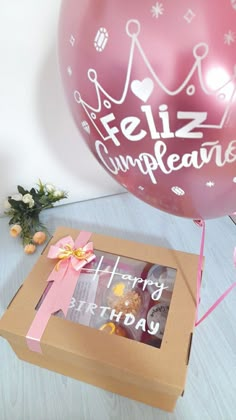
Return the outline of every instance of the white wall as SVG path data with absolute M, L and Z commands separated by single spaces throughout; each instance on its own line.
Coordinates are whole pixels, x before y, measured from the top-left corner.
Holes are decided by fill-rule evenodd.
M 124 191 L 100 166 L 87 148 L 75 126 L 69 113 L 61 84 L 56 56 L 57 27 L 60 4 L 60 0 L 0 0 L 0 211 L 1 213 L 3 200 L 6 196 L 15 192 L 17 183 L 26 187 L 32 187 L 39 178 L 43 181 L 52 183 L 63 189 L 69 191 L 69 202 L 84 200 L 91 198 Z

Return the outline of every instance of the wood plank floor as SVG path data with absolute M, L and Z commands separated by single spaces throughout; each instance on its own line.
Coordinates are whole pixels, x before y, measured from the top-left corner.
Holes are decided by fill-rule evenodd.
M 6 341 L 0 337 L 0 420 L 142 420 L 236 420 L 236 288 L 208 319 L 195 330 L 185 393 L 179 400 L 173 415 L 127 399 L 18 360 Z M 42 219 L 52 233 L 60 225 L 90 230 L 101 233 L 177 249 L 188 252 L 198 253 L 199 249 L 201 230 L 190 220 L 174 217 L 148 206 L 128 194 L 114 196 L 62 206 L 44 212 Z M 236 280 L 236 271 L 233 264 L 233 250 L 236 244 L 236 227 L 229 217 L 207 221 L 205 256 L 206 260 L 203 281 L 200 314 L 204 313 L 220 294 Z M 4 218 L 0 220 L 0 317 L 15 292 L 31 269 L 38 255 L 24 256 L 20 243 L 9 236 L 7 223 L 9 219 Z

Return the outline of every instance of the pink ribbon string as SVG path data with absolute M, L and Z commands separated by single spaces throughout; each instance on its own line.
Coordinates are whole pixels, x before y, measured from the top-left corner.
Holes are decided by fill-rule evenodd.
M 200 246 L 200 250 L 198 263 L 197 278 L 197 283 L 196 302 L 196 314 L 195 325 L 197 325 L 198 314 L 200 302 L 200 293 L 202 277 L 203 264 L 204 254 L 205 234 L 205 222 L 202 220 L 198 220 L 200 221 L 195 220 L 194 223 L 201 227 L 202 227 L 202 233 Z
M 196 306 L 196 317 L 195 326 L 197 326 L 205 320 L 216 308 L 227 296 L 236 286 L 236 282 L 233 283 L 216 301 L 206 312 L 199 320 L 198 317 L 199 308 L 200 300 L 200 296 L 201 280 L 202 276 L 203 260 L 204 253 L 205 233 L 205 222 L 203 221 L 194 221 L 198 226 L 202 227 L 202 231 L 200 249 L 198 264 L 197 281 L 197 285 Z M 234 264 L 236 267 L 236 247 L 234 250 Z
M 51 282 L 52 284 L 36 314 L 26 336 L 27 347 L 34 352 L 42 353 L 40 341 L 51 316 L 53 314 L 61 310 L 66 318 L 70 302 L 74 292 L 81 270 L 84 266 L 95 258 L 93 251 L 93 245 L 91 242 L 87 243 L 91 235 L 89 232 L 81 232 L 75 241 L 69 236 L 63 238 L 56 243 L 57 244 L 51 246 L 48 253 L 48 258 L 53 259 L 57 259 L 58 261 L 55 267 L 48 277 L 47 282 Z

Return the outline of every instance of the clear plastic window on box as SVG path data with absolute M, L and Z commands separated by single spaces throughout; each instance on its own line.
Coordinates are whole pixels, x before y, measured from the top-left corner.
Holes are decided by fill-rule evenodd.
M 96 259 L 82 269 L 66 316 L 67 320 L 100 330 L 103 334 L 114 334 L 160 348 L 164 333 L 176 277 L 176 269 L 167 267 L 95 250 Z M 49 283 L 36 308 L 38 310 L 50 287 Z M 60 310 L 55 316 L 64 317 Z

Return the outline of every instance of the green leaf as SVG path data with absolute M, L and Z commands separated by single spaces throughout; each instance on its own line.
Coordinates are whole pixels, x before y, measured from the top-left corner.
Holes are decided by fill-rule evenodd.
M 31 188 L 30 193 L 34 198 L 37 194 L 35 189 L 33 188 Z
M 18 192 L 23 195 L 26 195 L 24 194 L 28 193 L 24 188 L 18 185 L 17 188 Z
M 40 179 L 39 178 L 38 187 L 39 185 L 38 194 L 39 192 L 41 196 L 42 195 L 45 193 L 44 189 L 44 185 Z
M 8 200 L 10 204 L 13 209 L 19 209 L 19 204 L 20 202 L 11 198 L 8 199 Z
M 9 225 L 20 224 L 20 221 L 18 217 L 17 216 L 13 216 L 9 221 Z

